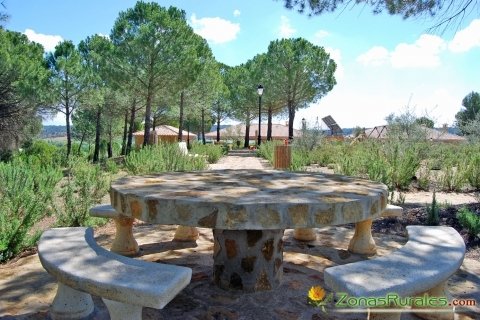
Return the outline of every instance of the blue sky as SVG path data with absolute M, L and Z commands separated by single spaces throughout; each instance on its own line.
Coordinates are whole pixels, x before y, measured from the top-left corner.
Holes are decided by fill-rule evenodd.
M 339 65 L 336 74 L 337 84 L 332 91 L 319 102 L 297 112 L 294 126 L 299 127 L 303 116 L 313 125 L 316 118 L 331 115 L 343 127 L 384 125 L 387 114 L 404 112 L 407 107 L 419 116 L 428 115 L 439 127 L 444 123 L 453 125 L 455 113 L 460 110 L 462 99 L 471 91 L 480 91 L 480 15 L 479 8 L 446 32 L 427 32 L 436 21 L 428 18 L 419 18 L 407 20 L 385 14 L 373 15 L 369 6 L 354 6 L 332 13 L 310 18 L 284 8 L 283 1 L 265 0 L 181 0 L 175 1 L 156 1 L 163 6 L 176 6 L 186 11 L 188 21 L 197 33 L 207 39 L 217 60 L 232 66 L 242 63 L 259 53 L 266 52 L 269 42 L 278 38 L 302 37 L 325 48 Z M 108 35 L 119 12 L 134 6 L 136 1 L 126 0 L 85 0 L 81 1 L 53 0 L 4 0 L 8 13 L 11 17 L 5 28 L 24 33 L 32 40 L 43 44 L 46 50 L 52 50 L 59 40 L 71 40 L 77 44 L 88 36 L 98 33 Z M 57 118 L 46 123 L 64 124 Z

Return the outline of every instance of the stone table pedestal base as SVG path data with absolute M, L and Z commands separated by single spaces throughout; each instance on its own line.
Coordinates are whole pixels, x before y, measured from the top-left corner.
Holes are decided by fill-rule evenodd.
M 199 233 L 196 227 L 178 226 L 175 232 L 174 236 L 173 241 L 180 241 L 184 242 L 195 241 L 199 238 Z
M 134 219 L 132 218 L 119 215 L 119 216 L 113 219 L 115 223 L 116 229 L 115 239 L 113 240 L 112 245 L 110 250 L 121 255 L 128 256 L 134 256 L 138 254 L 139 250 L 138 244 L 133 235 L 133 225 Z
M 235 289 L 249 292 L 271 290 L 275 288 L 280 284 L 283 273 L 283 243 L 282 239 L 284 230 L 227 230 L 213 229 L 214 243 L 214 267 L 213 276 L 215 284 L 224 289 Z
M 316 240 L 316 236 L 315 229 L 309 228 L 296 228 L 298 229 L 294 229 L 294 237 L 296 240 L 305 241 L 312 241 Z
M 376 245 L 371 233 L 372 219 L 361 221 L 356 223 L 354 235 L 351 240 L 349 244 L 348 250 L 353 253 L 369 255 L 376 255 Z

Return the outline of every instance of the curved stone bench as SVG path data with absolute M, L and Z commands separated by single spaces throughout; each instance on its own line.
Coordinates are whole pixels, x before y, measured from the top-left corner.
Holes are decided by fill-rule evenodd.
M 185 267 L 142 261 L 122 256 L 108 251 L 97 245 L 93 235 L 93 229 L 89 228 L 77 227 L 79 228 L 56 228 L 45 231 L 40 239 L 38 247 L 38 254 L 43 267 L 58 280 L 58 289 L 50 310 L 52 319 L 81 319 L 92 313 L 94 308 L 90 294 L 102 297 L 109 311 L 111 319 L 140 320 L 142 316 L 142 307 L 161 309 L 190 283 L 192 270 Z
M 325 283 L 336 293 L 342 292 L 354 297 L 385 297 L 390 293 L 396 293 L 401 297 L 422 296 L 426 294 L 433 297 L 450 297 L 447 291 L 446 284 L 449 277 L 459 269 L 462 264 L 465 253 L 465 243 L 456 230 L 450 227 L 407 226 L 409 240 L 403 247 L 388 255 L 369 260 L 332 267 L 325 269 L 324 275 Z M 451 308 L 449 312 L 433 314 L 419 313 L 418 316 L 427 319 L 453 319 L 453 313 Z M 387 316 L 381 313 L 379 319 L 400 319 L 400 312 Z

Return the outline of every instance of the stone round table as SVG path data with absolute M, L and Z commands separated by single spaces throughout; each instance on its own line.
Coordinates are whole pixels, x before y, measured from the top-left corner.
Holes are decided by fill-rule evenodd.
M 283 273 L 283 231 L 287 228 L 313 228 L 326 226 L 370 221 L 370 225 L 356 230 L 355 241 L 366 243 L 372 241 L 370 228 L 372 219 L 380 216 L 387 205 L 388 190 L 385 185 L 361 179 L 337 175 L 290 172 L 270 170 L 220 170 L 201 172 L 180 172 L 143 176 L 133 176 L 120 179 L 112 183 L 110 194 L 112 206 L 123 215 L 151 223 L 164 224 L 175 224 L 186 226 L 212 228 L 214 239 L 214 259 L 213 276 L 214 282 L 222 288 L 249 291 L 271 290 L 280 284 Z

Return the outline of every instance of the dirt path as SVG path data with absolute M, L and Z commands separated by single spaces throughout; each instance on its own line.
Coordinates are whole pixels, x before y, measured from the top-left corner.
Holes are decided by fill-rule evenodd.
M 143 319 L 297 319 L 361 319 L 364 315 L 335 313 L 335 308 L 330 305 L 327 314 L 306 304 L 307 290 L 313 285 L 323 285 L 323 269 L 336 264 L 352 262 L 365 259 L 362 255 L 352 254 L 345 250 L 353 233 L 352 227 L 332 227 L 316 229 L 317 240 L 309 243 L 297 241 L 292 237 L 293 230 L 286 230 L 284 238 L 284 276 L 282 285 L 274 291 L 251 294 L 242 294 L 217 288 L 210 280 L 213 262 L 212 254 L 213 242 L 211 230 L 201 228 L 199 241 L 190 243 L 172 242 L 175 226 L 163 226 L 138 223 L 134 228 L 134 233 L 141 249 L 139 259 L 187 266 L 193 269 L 192 283 L 162 310 L 144 308 Z M 38 257 L 35 253 L 0 266 L 0 319 L 48 319 L 48 308 L 54 296 L 56 289 L 55 281 L 40 265 Z M 471 259 L 465 259 L 461 269 L 449 279 L 449 288 L 455 298 L 475 298 L 480 304 L 480 263 Z M 259 169 L 270 168 L 267 162 L 255 157 L 249 150 L 231 154 L 210 167 L 211 170 L 232 169 Z M 380 256 L 386 254 L 404 245 L 406 238 L 377 232 L 374 236 Z M 107 248 L 111 242 L 114 234 L 113 223 L 108 224 L 95 230 L 96 237 L 99 244 Z M 96 310 L 93 319 L 108 319 L 108 315 L 102 300 L 94 298 Z M 461 319 L 479 319 L 480 311 L 478 307 L 473 311 L 477 314 L 462 315 Z M 418 319 L 412 314 L 403 314 L 401 319 Z

